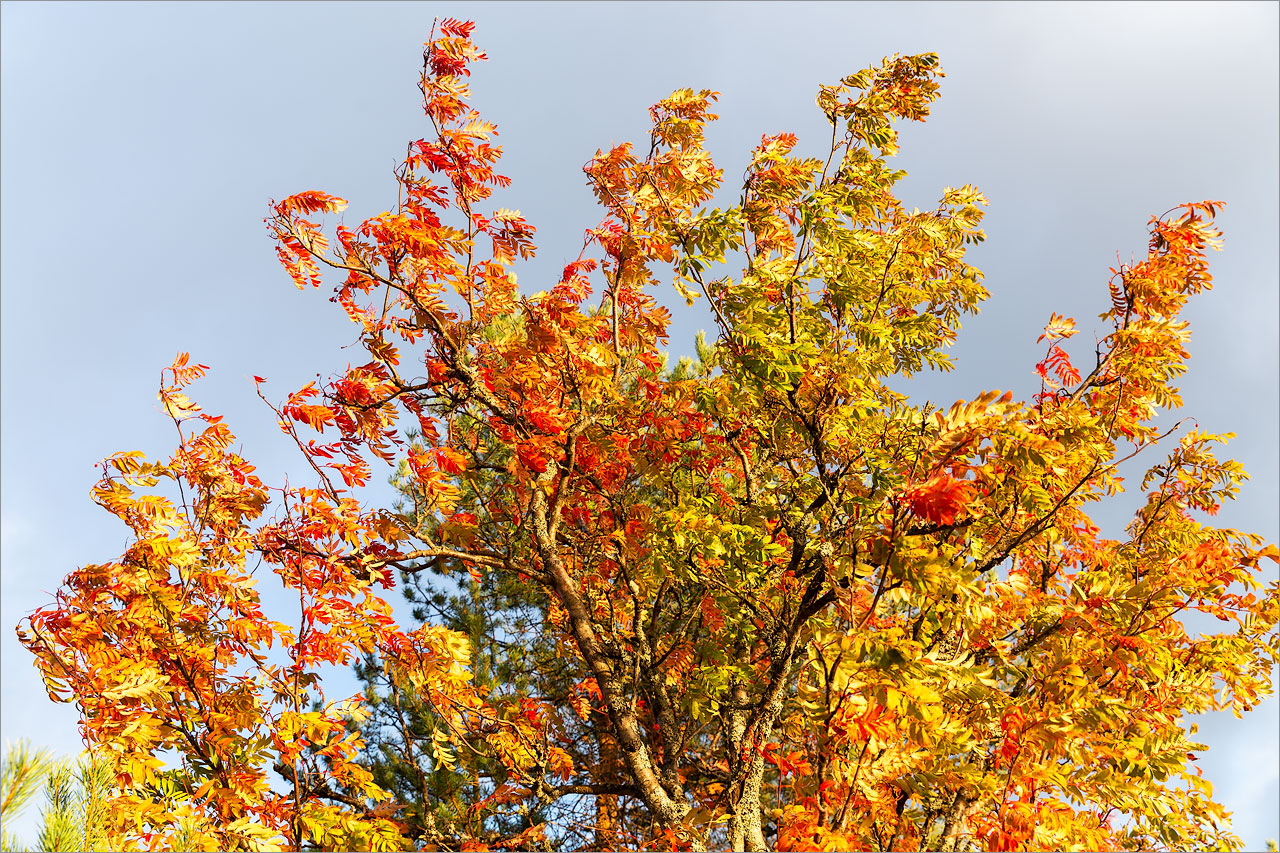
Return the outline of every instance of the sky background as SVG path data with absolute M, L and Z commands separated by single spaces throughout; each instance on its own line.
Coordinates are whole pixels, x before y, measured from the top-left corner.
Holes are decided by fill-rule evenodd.
M 1237 432 L 1228 452 L 1255 476 L 1216 521 L 1278 540 L 1278 330 L 1278 4 L 1149 4 L 537 3 L 0 3 L 0 449 L 0 733 L 70 755 L 80 750 L 73 709 L 50 703 L 12 626 L 50 598 L 66 571 L 115 558 L 127 545 L 126 527 L 89 501 L 97 461 L 120 450 L 167 456 L 175 438 L 155 399 L 160 370 L 181 350 L 214 368 L 192 395 L 229 424 L 269 485 L 305 466 L 253 391 L 252 374 L 267 376 L 272 399 L 346 366 L 356 331 L 323 291 L 299 293 L 276 262 L 263 220 L 268 200 L 315 188 L 350 199 L 349 226 L 394 204 L 393 167 L 408 141 L 427 134 L 416 81 L 433 16 L 477 20 L 476 40 L 491 56 L 473 75 L 474 103 L 499 129 L 513 186 L 493 202 L 521 210 L 538 229 L 539 257 L 517 269 L 526 292 L 547 288 L 599 218 L 580 168 L 601 146 L 645 138 L 650 105 L 681 86 L 722 92 L 707 144 L 726 174 L 725 204 L 760 134 L 794 130 L 806 152 L 825 144 L 824 119 L 812 102 L 818 87 L 897 53 L 938 52 L 947 75 L 930 120 L 903 128 L 900 194 L 908 206 L 933 207 L 945 186 L 974 183 L 990 198 L 986 242 L 969 253 L 993 296 L 960 333 L 957 372 L 915 381 L 911 393 L 945 404 L 999 387 L 1026 399 L 1039 388 L 1032 366 L 1044 353 L 1034 341 L 1053 310 L 1080 319 L 1076 362 L 1085 361 L 1107 301 L 1108 266 L 1145 253 L 1148 217 L 1187 200 L 1225 199 L 1226 251 L 1211 257 L 1216 289 L 1195 299 L 1186 314 L 1194 330 L 1183 412 L 1211 432 Z M 1201 717 L 1202 767 L 1250 850 L 1280 834 L 1280 704 L 1272 697 L 1241 722 L 1228 713 Z M 691 353 L 694 334 L 712 323 L 668 289 L 673 355 Z M 1096 517 L 1116 536 L 1141 496 L 1129 492 Z M 35 808 L 14 828 L 34 840 Z M 378 482 L 367 497 L 387 501 L 391 489 Z

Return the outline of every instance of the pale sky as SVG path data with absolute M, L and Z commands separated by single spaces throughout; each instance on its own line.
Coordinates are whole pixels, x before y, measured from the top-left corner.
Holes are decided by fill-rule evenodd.
M 761 133 L 794 130 L 811 149 L 822 145 L 824 120 L 812 102 L 818 87 L 897 53 L 938 52 L 947 76 L 929 122 L 905 128 L 898 164 L 911 175 L 899 188 L 908 206 L 931 206 L 947 185 L 975 184 L 990 198 L 986 242 L 970 253 L 993 296 L 959 334 L 957 372 L 913 383 L 913 394 L 945 404 L 1000 387 L 1026 398 L 1036 391 L 1037 336 L 1052 310 L 1078 318 L 1087 341 L 1107 303 L 1107 267 L 1145 252 L 1146 219 L 1186 200 L 1225 199 L 1226 250 L 1211 257 L 1216 288 L 1190 304 L 1192 368 L 1182 383 L 1187 415 L 1208 431 L 1238 433 L 1228 450 L 1255 476 L 1215 522 L 1280 540 L 1278 265 L 1278 4 L 656 3 L 6 3 L 0 4 L 0 574 L 0 732 L 72 755 L 80 749 L 73 709 L 50 703 L 12 629 L 77 565 L 114 559 L 127 544 L 127 529 L 88 499 L 97 460 L 121 450 L 168 454 L 174 435 L 154 402 L 159 372 L 180 349 L 214 368 L 192 395 L 226 419 L 268 484 L 303 466 L 253 392 L 251 374 L 267 376 L 275 397 L 346 366 L 356 333 L 323 292 L 298 293 L 277 263 L 264 224 L 268 199 L 314 188 L 349 198 L 348 224 L 394 204 L 392 169 L 408 141 L 427 134 L 415 82 L 433 16 L 477 20 L 476 40 L 492 58 L 474 74 L 475 106 L 498 125 L 513 186 L 495 203 L 521 210 L 538 229 L 539 259 L 517 270 L 526 291 L 544 289 L 599 218 L 579 167 L 600 147 L 645 137 L 648 106 L 681 86 L 723 93 L 707 143 L 726 175 L 725 203 Z M 1229 714 L 1201 717 L 1202 767 L 1250 850 L 1280 834 L 1280 703 L 1273 697 L 1240 722 Z M 709 319 L 668 291 L 674 355 L 685 354 Z M 1141 497 L 1131 492 L 1097 516 L 1115 536 Z M 35 808 L 16 828 L 34 842 Z

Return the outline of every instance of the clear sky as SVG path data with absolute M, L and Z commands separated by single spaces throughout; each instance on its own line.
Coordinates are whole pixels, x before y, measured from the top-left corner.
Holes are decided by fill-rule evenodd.
M 1182 385 L 1188 414 L 1208 431 L 1238 433 L 1229 450 L 1255 477 L 1216 522 L 1279 539 L 1278 262 L 1278 4 L 679 3 L 3 3 L 0 7 L 0 418 L 0 565 L 0 730 L 70 754 L 80 749 L 72 708 L 50 704 L 11 626 L 49 598 L 67 570 L 116 557 L 126 544 L 126 528 L 88 500 L 96 461 L 119 450 L 167 454 L 174 438 L 155 401 L 159 370 L 181 349 L 215 368 L 192 394 L 228 422 L 270 484 L 302 466 L 252 389 L 251 374 L 267 376 L 275 396 L 344 367 L 356 332 L 320 292 L 298 293 L 276 263 L 263 220 L 268 199 L 316 188 L 351 199 L 348 224 L 394 204 L 393 166 L 408 141 L 426 134 L 415 82 L 433 17 L 471 18 L 491 59 L 473 77 L 476 105 L 499 126 L 513 187 L 496 201 L 522 211 L 538 229 L 539 259 L 518 269 L 524 289 L 543 290 L 599 218 L 579 168 L 599 147 L 644 137 L 648 106 L 680 86 L 723 93 L 708 143 L 731 186 L 761 133 L 791 130 L 821 146 L 823 119 L 812 103 L 817 87 L 896 53 L 939 52 L 947 77 L 929 123 L 905 128 L 899 164 L 911 173 L 901 190 L 908 206 L 932 206 L 944 186 L 974 183 L 990 198 L 986 243 L 971 251 L 993 297 L 960 333 L 957 373 L 915 382 L 912 393 L 945 404 L 999 387 L 1026 398 L 1036 391 L 1037 335 L 1052 310 L 1079 318 L 1086 342 L 1107 302 L 1107 267 L 1145 251 L 1146 219 L 1186 200 L 1225 199 L 1226 250 L 1212 258 L 1216 287 L 1190 305 L 1192 368 Z M 1210 749 L 1200 763 L 1251 850 L 1280 833 L 1280 718 L 1274 697 L 1240 722 L 1227 713 L 1199 720 Z M 673 352 L 686 354 L 708 318 L 670 294 Z M 1140 498 L 1129 493 L 1099 519 L 1116 535 Z

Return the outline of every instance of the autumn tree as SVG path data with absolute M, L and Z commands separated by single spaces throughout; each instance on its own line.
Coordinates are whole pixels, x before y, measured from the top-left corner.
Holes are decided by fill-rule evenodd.
M 1189 332 L 1180 309 L 1212 282 L 1205 253 L 1219 244 L 1216 201 L 1189 203 L 1151 220 L 1146 258 L 1112 270 L 1095 348 L 1070 356 L 1076 321 L 1054 315 L 1043 330 L 1042 390 L 1029 402 L 995 390 L 948 406 L 914 402 L 891 386 L 902 377 L 953 366 L 943 350 L 988 294 L 963 250 L 978 239 L 985 199 L 975 187 L 947 188 L 933 210 L 906 210 L 894 196 L 897 119 L 924 120 L 942 77 L 936 55 L 896 56 L 818 91 L 832 135 L 821 157 L 799 157 L 791 133 L 761 139 L 733 205 L 710 207 L 723 179 L 703 144 L 716 93 L 681 89 L 653 107 L 650 139 L 598 152 L 583 169 L 604 213 L 556 284 L 538 293 L 521 292 L 514 269 L 534 253 L 534 225 L 490 198 L 505 187 L 495 127 L 469 105 L 468 66 L 483 58 L 468 23 L 446 20 L 427 44 L 421 86 L 429 133 L 407 147 L 394 207 L 356 225 L 321 225 L 346 202 L 313 190 L 274 203 L 268 222 L 282 263 L 300 289 L 333 283 L 334 299 L 357 326 L 368 361 L 272 405 L 314 475 L 313 485 L 269 490 L 234 451 L 228 429 L 183 393 L 205 369 L 182 357 L 166 372 L 160 395 L 180 434 L 178 451 L 163 464 L 125 453 L 108 460 L 94 499 L 128 523 L 137 539 L 121 559 L 73 572 L 54 603 L 21 628 L 55 698 L 78 703 L 87 745 L 116 770 L 110 843 L 118 849 L 460 849 L 552 847 L 794 849 L 1227 849 L 1241 846 L 1190 760 L 1201 749 L 1184 716 L 1212 709 L 1248 710 L 1267 694 L 1276 653 L 1277 584 L 1261 585 L 1258 561 L 1277 552 L 1256 536 L 1204 523 L 1246 475 L 1213 451 L 1227 437 L 1154 425 L 1158 412 L 1177 407 Z M 668 312 L 658 300 L 664 278 L 688 301 L 706 300 L 718 328 L 697 359 L 666 367 Z M 445 609 L 414 629 L 397 626 L 377 589 L 432 572 L 459 580 Z M 1119 464 L 1151 456 L 1143 505 L 1120 540 L 1104 539 L 1086 509 L 1122 489 Z M 377 692 L 378 731 L 365 727 L 373 697 L 325 698 L 317 667 L 360 662 Z M 382 462 L 399 464 L 404 507 L 362 507 L 355 492 Z M 266 615 L 245 566 L 264 559 L 298 602 L 296 613 Z M 1189 634 L 1180 617 L 1198 611 L 1229 623 L 1221 634 Z

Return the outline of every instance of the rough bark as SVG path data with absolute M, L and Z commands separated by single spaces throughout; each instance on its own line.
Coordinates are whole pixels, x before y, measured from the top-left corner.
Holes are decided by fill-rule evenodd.
M 763 832 L 761 800 L 765 763 L 759 747 L 772 739 L 775 725 L 782 711 L 783 687 L 791 671 L 791 661 L 795 648 L 794 636 L 771 668 L 772 678 L 763 698 L 752 709 L 749 694 L 744 684 L 736 681 L 730 692 L 730 708 L 727 718 L 727 736 L 736 762 L 729 784 L 730 820 L 728 824 L 731 848 L 736 851 L 762 851 L 767 849 Z M 739 659 L 746 656 L 745 646 L 738 646 Z
M 569 616 L 570 629 L 580 653 L 596 680 L 620 750 L 622 763 L 634 782 L 639 798 L 660 825 L 675 829 L 690 810 L 683 797 L 675 798 L 663 786 L 638 720 L 625 697 L 621 679 L 604 653 L 576 581 L 569 573 L 558 553 L 550 530 L 547 497 L 541 490 L 534 490 L 531 500 L 532 530 L 535 545 L 555 592 Z M 706 849 L 701 839 L 695 835 L 691 840 L 695 850 Z
M 958 793 L 950 808 L 946 812 L 944 826 L 938 849 L 942 853 L 961 853 L 971 848 L 971 833 L 968 820 L 977 810 L 978 804 L 966 794 Z

